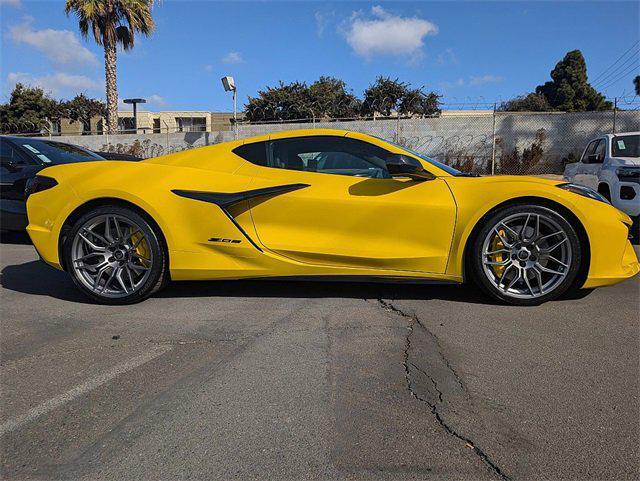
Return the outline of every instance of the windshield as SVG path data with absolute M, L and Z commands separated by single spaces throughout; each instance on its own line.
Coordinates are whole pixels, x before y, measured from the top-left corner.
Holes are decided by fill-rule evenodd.
M 51 141 L 30 139 L 22 139 L 14 141 L 26 150 L 30 152 L 45 164 L 63 164 L 87 161 L 104 160 L 103 158 L 96 154 L 78 147 L 67 144 L 59 143 Z
M 625 136 L 615 136 L 612 140 L 612 157 L 640 157 L 640 135 L 627 135 Z
M 450 166 L 436 160 L 414 151 L 406 147 L 401 145 L 382 138 L 376 137 L 385 142 L 395 146 L 431 164 L 452 175 L 456 176 L 465 175 L 460 171 Z

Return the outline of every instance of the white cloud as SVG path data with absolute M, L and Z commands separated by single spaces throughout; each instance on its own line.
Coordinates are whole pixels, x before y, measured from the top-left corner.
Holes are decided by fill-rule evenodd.
M 150 107 L 165 107 L 168 103 L 165 98 L 161 96 L 156 94 L 146 96 L 141 96 L 146 100 L 146 104 L 138 104 L 138 110 L 144 110 L 145 106 Z M 132 108 L 132 104 L 125 104 L 123 100 L 128 97 L 120 97 L 118 101 L 118 110 L 125 111 L 131 111 L 133 107 Z
M 442 52 L 437 55 L 436 60 L 438 64 L 458 64 L 458 60 L 453 49 L 447 48 Z
M 204 70 L 207 72 L 213 72 L 213 66 L 209 64 L 208 64 L 204 66 Z
M 316 33 L 319 38 L 323 38 L 325 30 L 329 22 L 329 18 L 333 15 L 317 11 L 314 15 L 316 26 Z
M 403 17 L 390 13 L 378 5 L 371 8 L 371 18 L 363 18 L 362 13 L 354 13 L 348 23 L 345 33 L 346 40 L 357 55 L 369 59 L 377 55 L 395 55 L 409 57 L 414 59 L 422 57 L 422 51 L 425 36 L 437 34 L 438 30 L 436 25 L 424 19 L 413 17 Z
M 14 26 L 10 29 L 10 37 L 17 44 L 26 44 L 40 51 L 56 64 L 66 65 L 77 64 L 87 64 L 94 65 L 98 63 L 97 57 L 92 52 L 82 45 L 75 33 L 67 30 L 56 30 L 52 29 L 36 30 L 32 28 L 33 19 L 27 16 L 22 24 Z
M 34 87 L 40 87 L 46 92 L 55 97 L 65 96 L 66 97 L 71 97 L 83 92 L 90 91 L 102 91 L 105 85 L 101 82 L 82 75 L 72 75 L 61 72 L 43 76 L 36 76 L 22 72 L 10 72 L 7 77 L 7 83 L 10 90 L 18 83 L 22 83 Z
M 12 6 L 17 8 L 21 7 L 21 0 L 0 0 L 0 5 L 5 5 Z
M 244 60 L 239 52 L 228 52 L 222 59 L 223 63 L 233 64 L 237 64 L 242 63 L 245 61 Z
M 489 75 L 485 75 L 481 76 L 474 76 L 470 78 L 469 83 L 472 86 L 478 86 L 490 83 L 496 83 L 501 82 L 505 79 L 501 76 Z
M 485 75 L 481 76 L 470 76 L 467 81 L 463 78 L 459 78 L 454 81 L 447 81 L 439 83 L 442 89 L 450 89 L 460 87 L 467 85 L 475 87 L 491 83 L 496 83 L 501 82 L 505 79 L 501 76 L 489 75 Z
M 447 81 L 443 82 L 440 83 L 440 87 L 443 89 L 448 89 L 465 86 L 465 82 L 463 78 L 459 78 L 456 80 L 451 82 Z
M 167 101 L 161 96 L 156 94 L 154 94 L 147 97 L 147 103 L 152 105 L 161 107 L 167 105 Z

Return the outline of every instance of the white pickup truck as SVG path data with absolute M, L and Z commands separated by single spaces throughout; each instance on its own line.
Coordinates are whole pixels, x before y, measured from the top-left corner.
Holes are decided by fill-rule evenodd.
M 604 196 L 616 207 L 634 218 L 634 224 L 638 225 L 640 213 L 640 131 L 623 133 L 603 135 L 590 141 L 584 151 L 579 162 L 567 164 L 564 173 L 564 177 L 567 181 L 584 185 L 592 188 Z

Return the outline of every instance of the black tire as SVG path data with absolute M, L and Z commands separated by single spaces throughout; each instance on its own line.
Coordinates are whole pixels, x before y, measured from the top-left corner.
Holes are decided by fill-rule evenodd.
M 132 209 L 116 205 L 104 205 L 84 214 L 75 222 L 66 238 L 63 247 L 63 254 L 67 270 L 76 286 L 88 297 L 95 302 L 103 304 L 122 305 L 137 303 L 146 299 L 165 286 L 170 280 L 168 269 L 168 260 L 163 236 L 155 224 Z M 153 262 L 149 269 L 149 273 L 145 280 L 130 293 L 119 297 L 109 297 L 101 294 L 89 288 L 82 280 L 79 271 L 73 268 L 71 260 L 73 259 L 72 254 L 73 242 L 84 225 L 101 216 L 117 216 L 131 221 L 139 227 L 146 239 L 152 255 Z
M 472 240 L 466 253 L 471 279 L 479 288 L 489 295 L 505 303 L 523 306 L 537 305 L 557 298 L 573 288 L 577 278 L 582 260 L 583 251 L 580 240 L 572 223 L 557 212 L 547 207 L 533 204 L 516 204 L 499 209 L 484 220 L 482 225 Z M 565 273 L 564 278 L 548 292 L 539 291 L 537 296 L 529 298 L 515 297 L 494 285 L 485 271 L 483 248 L 486 239 L 500 221 L 517 214 L 540 214 L 552 219 L 564 231 L 571 249 L 571 262 Z

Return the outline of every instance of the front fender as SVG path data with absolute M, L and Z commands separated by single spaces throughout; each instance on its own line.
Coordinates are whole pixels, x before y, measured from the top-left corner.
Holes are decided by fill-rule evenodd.
M 561 182 L 539 178 L 511 177 L 504 177 L 468 178 L 447 178 L 458 205 L 458 215 L 447 273 L 453 275 L 463 275 L 465 249 L 474 230 L 482 218 L 498 206 L 526 198 L 538 198 L 544 201 L 556 203 L 569 210 L 584 227 L 590 246 L 591 255 L 588 275 L 593 278 L 608 277 L 613 266 L 620 266 L 621 260 L 627 247 L 627 225 L 631 222 L 628 216 L 610 205 L 567 192 L 555 186 Z

